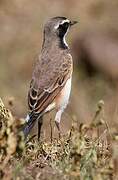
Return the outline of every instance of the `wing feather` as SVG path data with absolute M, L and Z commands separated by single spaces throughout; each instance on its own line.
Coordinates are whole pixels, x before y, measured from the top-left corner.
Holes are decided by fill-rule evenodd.
M 34 116 L 40 115 L 41 113 L 45 111 L 46 108 L 53 102 L 56 97 L 60 92 L 66 83 L 66 82 L 70 77 L 72 73 L 72 60 L 71 56 L 67 56 L 66 59 L 66 64 L 64 59 L 63 58 L 63 62 L 60 63 L 60 67 L 58 64 L 58 69 L 56 72 L 51 70 L 49 75 L 45 69 L 43 69 L 43 74 L 39 73 L 41 72 L 40 67 L 36 67 L 35 71 L 36 71 L 30 85 L 29 93 L 28 94 L 28 99 L 29 111 L 30 109 L 29 115 Z M 48 69 L 52 66 L 50 65 L 49 64 Z M 48 76 L 48 84 L 47 81 L 47 77 L 45 76 Z M 44 86 L 46 83 L 46 87 Z M 68 59 L 68 64 L 67 62 Z M 43 87 L 42 85 L 43 83 Z

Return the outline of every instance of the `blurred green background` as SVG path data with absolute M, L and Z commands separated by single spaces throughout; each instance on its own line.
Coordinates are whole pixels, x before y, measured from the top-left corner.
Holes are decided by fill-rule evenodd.
M 27 93 L 32 72 L 32 66 L 36 57 L 40 52 L 43 35 L 43 25 L 50 17 L 57 16 L 64 16 L 70 19 L 79 21 L 78 25 L 72 28 L 67 38 L 67 41 L 71 49 L 74 62 L 74 69 L 72 90 L 70 102 L 66 111 L 63 116 L 62 124 L 65 130 L 69 124 L 74 116 L 79 122 L 89 122 L 94 115 L 98 101 L 102 99 L 105 103 L 105 116 L 112 128 L 115 129 L 118 125 L 118 90 L 117 86 L 118 72 L 118 1 L 104 0 L 34 0 L 36 1 L 28 0 L 0 0 L 0 94 L 6 106 L 10 108 L 15 116 L 24 117 L 27 112 Z

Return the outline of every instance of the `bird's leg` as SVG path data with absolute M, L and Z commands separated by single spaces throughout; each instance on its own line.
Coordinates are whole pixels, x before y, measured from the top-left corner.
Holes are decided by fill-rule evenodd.
M 61 132 L 60 125 L 61 117 L 63 110 L 58 110 L 60 111 L 57 111 L 55 119 L 55 123 L 59 134 L 59 138 L 61 138 Z
M 56 121 L 55 122 L 56 126 L 58 130 L 59 139 L 60 137 L 61 139 L 61 134 L 60 123 Z
M 40 140 L 41 130 L 41 129 L 43 122 L 43 117 L 41 116 L 38 120 L 38 142 Z

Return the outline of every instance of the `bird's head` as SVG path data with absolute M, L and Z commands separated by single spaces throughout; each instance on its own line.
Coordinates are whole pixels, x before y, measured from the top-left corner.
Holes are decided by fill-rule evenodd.
M 78 22 L 76 21 L 72 21 L 68 19 L 65 17 L 54 17 L 50 19 L 46 22 L 46 23 L 44 27 L 44 34 L 49 37 L 50 35 L 51 39 L 53 37 L 57 37 L 63 40 L 64 37 L 65 39 L 65 36 L 70 28 L 71 27 Z

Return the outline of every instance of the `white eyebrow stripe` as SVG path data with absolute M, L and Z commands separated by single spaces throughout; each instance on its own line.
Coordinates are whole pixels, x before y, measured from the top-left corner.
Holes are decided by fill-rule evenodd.
M 65 20 L 61 20 L 63 21 L 59 23 L 53 28 L 57 29 L 58 29 L 58 28 L 60 24 L 64 24 L 65 22 L 69 22 L 67 23 L 71 22 L 67 19 Z
M 64 20 L 59 24 L 64 24 L 66 22 L 70 23 L 68 22 L 71 22 L 67 19 L 65 20 Z

